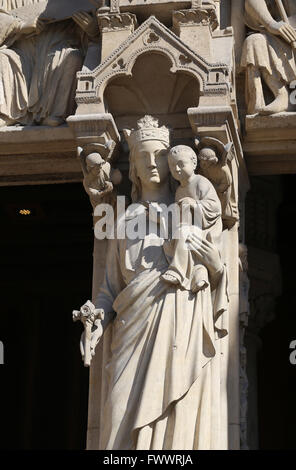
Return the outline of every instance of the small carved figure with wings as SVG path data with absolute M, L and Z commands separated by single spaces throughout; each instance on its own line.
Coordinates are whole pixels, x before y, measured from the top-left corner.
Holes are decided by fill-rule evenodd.
M 105 160 L 99 152 L 102 146 L 101 144 L 92 143 L 86 145 L 84 150 L 79 146 L 78 151 L 81 160 L 84 177 L 83 183 L 85 190 L 89 196 L 91 202 L 94 207 L 101 202 L 107 202 L 105 197 L 113 192 L 113 184 L 118 185 L 121 180 L 121 172 L 117 169 L 112 169 L 107 157 Z M 110 142 L 109 154 L 111 154 L 114 148 L 114 142 Z
M 195 143 L 198 151 L 199 169 L 199 173 L 210 180 L 214 186 L 216 190 L 220 200 L 222 208 L 222 217 L 225 222 L 226 220 L 235 222 L 238 218 L 238 212 L 233 190 L 233 180 L 229 164 L 233 158 L 233 143 L 229 143 L 225 145 L 217 139 L 210 137 L 205 137 L 200 140 L 196 138 Z

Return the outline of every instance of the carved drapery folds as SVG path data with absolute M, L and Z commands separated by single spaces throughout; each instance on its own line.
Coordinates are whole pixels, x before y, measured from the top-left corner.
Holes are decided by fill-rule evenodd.
M 114 171 L 118 165 L 127 165 L 127 151 L 122 132 L 127 129 L 135 129 L 138 121 L 146 114 L 152 114 L 148 122 L 159 122 L 159 126 L 169 126 L 171 139 L 170 149 L 182 158 L 189 155 L 193 173 L 196 163 L 196 157 L 193 151 L 195 145 L 199 165 L 195 175 L 196 181 L 203 181 L 210 193 L 214 195 L 211 204 L 215 203 L 220 230 L 221 261 L 224 266 L 215 273 L 224 271 L 233 290 L 227 298 L 229 313 L 225 318 L 224 331 L 229 330 L 229 337 L 221 337 L 216 356 L 217 366 L 221 372 L 219 383 L 221 395 L 218 411 L 220 425 L 219 448 L 238 448 L 240 439 L 239 358 L 240 353 L 238 292 L 239 288 L 238 199 L 248 189 L 248 180 L 239 137 L 235 97 L 232 30 L 220 31 L 217 9 L 218 1 L 199 1 L 174 12 L 166 9 L 164 22 L 156 4 L 148 11 L 156 16 L 142 17 L 142 2 L 132 3 L 123 12 L 123 2 L 113 2 L 96 13 L 101 34 L 99 55 L 100 63 L 94 70 L 79 72 L 76 99 L 78 106 L 76 114 L 68 119 L 68 124 L 73 130 L 81 158 L 84 175 L 84 186 L 93 206 L 113 194 L 115 188 Z M 99 384 L 90 390 L 90 427 L 87 448 L 99 448 L 100 435 L 105 432 L 99 422 L 98 411 Z M 105 245 L 95 239 L 95 251 L 94 280 L 102 279 L 104 273 Z M 167 150 L 168 145 L 161 145 L 153 137 L 149 147 L 145 137 L 138 155 L 157 153 Z M 139 71 L 138 64 L 143 64 L 147 56 L 152 75 L 152 85 Z M 202 288 L 197 281 L 195 294 L 209 286 L 207 275 L 200 264 L 200 275 L 204 277 Z M 125 99 L 125 94 L 131 95 L 131 91 L 143 105 L 133 106 Z M 91 373 L 96 378 L 102 362 L 100 358 L 95 358 Z M 173 285 L 174 289 L 183 289 L 163 276 L 161 280 Z M 125 105 L 118 107 L 114 101 L 114 94 Z M 98 291 L 99 284 L 94 284 L 94 293 Z M 228 356 L 230 338 L 232 351 Z M 177 104 L 181 101 L 187 105 L 182 107 Z M 227 411 L 227 401 L 232 404 Z M 134 156 L 131 151 L 131 163 Z
M 267 115 L 293 110 L 295 111 L 289 100 L 289 86 L 296 78 L 296 68 L 294 55 L 296 40 L 296 33 L 291 24 L 296 19 L 293 15 L 290 20 L 287 16 L 295 14 L 295 5 L 290 1 L 285 2 L 281 0 L 275 2 L 268 0 L 257 2 L 253 0 L 245 0 L 245 14 L 246 24 L 251 32 L 245 41 L 242 53 L 241 66 L 246 71 L 246 94 L 247 112 L 250 116 L 254 114 Z
M 19 9 L 1 10 L 0 15 L 1 34 L 0 67 L 0 126 L 19 124 L 25 125 L 36 124 L 50 126 L 57 126 L 64 123 L 66 117 L 73 113 L 75 108 L 76 73 L 82 68 L 88 42 L 98 39 L 98 28 L 95 17 L 86 12 L 78 12 L 69 5 L 60 9 L 55 22 L 46 22 L 46 2 L 19 2 L 23 6 Z

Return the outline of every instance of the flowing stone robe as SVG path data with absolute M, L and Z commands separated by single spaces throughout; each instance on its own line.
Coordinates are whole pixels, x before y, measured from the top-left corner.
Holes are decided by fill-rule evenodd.
M 33 39 L 27 39 L 23 41 L 18 41 L 21 36 L 20 33 L 21 21 L 16 19 L 4 10 L 0 10 L 0 70 L 0 114 L 6 118 L 14 121 L 18 121 L 25 117 L 27 113 L 28 99 L 28 90 L 34 65 L 34 53 L 35 51 Z
M 28 107 L 29 111 L 32 115 L 34 121 L 38 123 L 48 116 L 56 117 L 64 121 L 67 116 L 74 112 L 76 87 L 77 83 L 76 77 L 76 73 L 82 69 L 84 55 L 86 47 L 84 33 L 73 21 L 69 20 L 47 26 L 45 30 L 36 39 L 36 59 L 30 89 Z
M 0 10 L 0 63 L 0 115 L 8 120 L 25 124 L 39 123 L 48 116 L 59 118 L 62 122 L 73 110 L 77 71 L 81 70 L 83 62 L 83 34 L 78 26 L 71 21 L 65 21 L 58 24 L 48 25 L 42 33 L 30 38 L 19 34 L 21 22 L 4 10 Z
M 227 334 L 224 325 L 228 299 L 227 292 L 227 276 L 225 266 L 218 282 L 195 294 L 166 283 L 159 278 L 168 269 L 165 240 L 148 231 L 144 239 L 109 240 L 105 278 L 95 304 L 107 312 L 115 311 L 117 315 L 104 334 L 102 370 L 102 390 L 100 407 L 101 421 L 99 449 L 142 450 L 221 449 L 221 432 L 227 433 L 226 429 L 221 430 L 221 399 L 220 386 L 221 370 L 220 339 Z M 146 210 L 140 203 L 136 212 L 128 209 L 126 215 L 126 225 L 135 223 L 135 216 Z
M 296 79 L 296 68 L 294 54 L 290 44 L 265 30 L 265 29 L 246 13 L 245 16 L 245 22 L 251 29 L 259 32 L 250 34 L 245 40 L 242 52 L 241 65 L 242 68 L 252 65 L 260 69 L 265 69 L 271 75 L 275 74 L 287 85 Z M 280 20 L 279 14 L 275 8 L 274 0 L 265 0 L 272 15 L 275 19 Z M 290 1 L 285 3 L 287 14 L 295 14 L 295 5 Z

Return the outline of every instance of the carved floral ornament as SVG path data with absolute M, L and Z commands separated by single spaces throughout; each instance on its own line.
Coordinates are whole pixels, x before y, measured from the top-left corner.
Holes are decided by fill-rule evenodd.
M 124 30 L 127 26 L 133 27 L 137 27 L 137 19 L 134 14 L 126 13 L 122 13 L 120 14 L 104 15 L 100 14 L 97 16 L 98 20 L 98 24 L 101 31 L 109 31 Z
M 219 24 L 215 7 L 210 8 L 212 9 L 195 9 L 175 11 L 173 17 L 174 26 L 176 26 L 176 22 L 180 23 L 184 26 L 190 26 L 197 23 L 204 25 L 211 25 L 212 30 L 215 30 L 219 25 Z
M 184 44 L 178 37 L 162 24 L 154 17 L 150 17 L 99 66 L 91 73 L 78 72 L 78 88 L 76 96 L 77 103 L 98 103 L 103 102 L 104 91 L 110 80 L 122 76 L 132 76 L 132 69 L 138 57 L 149 52 L 162 54 L 169 58 L 172 64 L 171 71 L 173 73 L 180 71 L 190 73 L 199 83 L 200 91 L 200 95 L 216 94 L 221 95 L 227 95 L 230 89 L 229 78 L 230 73 L 228 65 L 222 63 L 210 64 Z

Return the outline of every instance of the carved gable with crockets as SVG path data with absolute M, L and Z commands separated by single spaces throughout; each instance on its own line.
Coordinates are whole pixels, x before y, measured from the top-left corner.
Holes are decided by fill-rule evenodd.
M 104 99 L 104 92 L 110 81 L 116 78 L 126 76 L 132 76 L 132 69 L 137 59 L 143 54 L 156 53 L 166 56 L 170 60 L 172 73 L 181 72 L 186 73 L 196 80 L 199 85 L 199 92 L 200 96 L 209 96 L 213 95 L 228 96 L 230 93 L 230 74 L 229 65 L 222 63 L 210 63 L 189 48 L 179 37 L 158 21 L 155 17 L 152 16 L 139 27 L 92 72 L 86 73 L 82 72 L 78 73 L 78 86 L 76 98 L 78 104 L 97 103 L 103 105 Z

